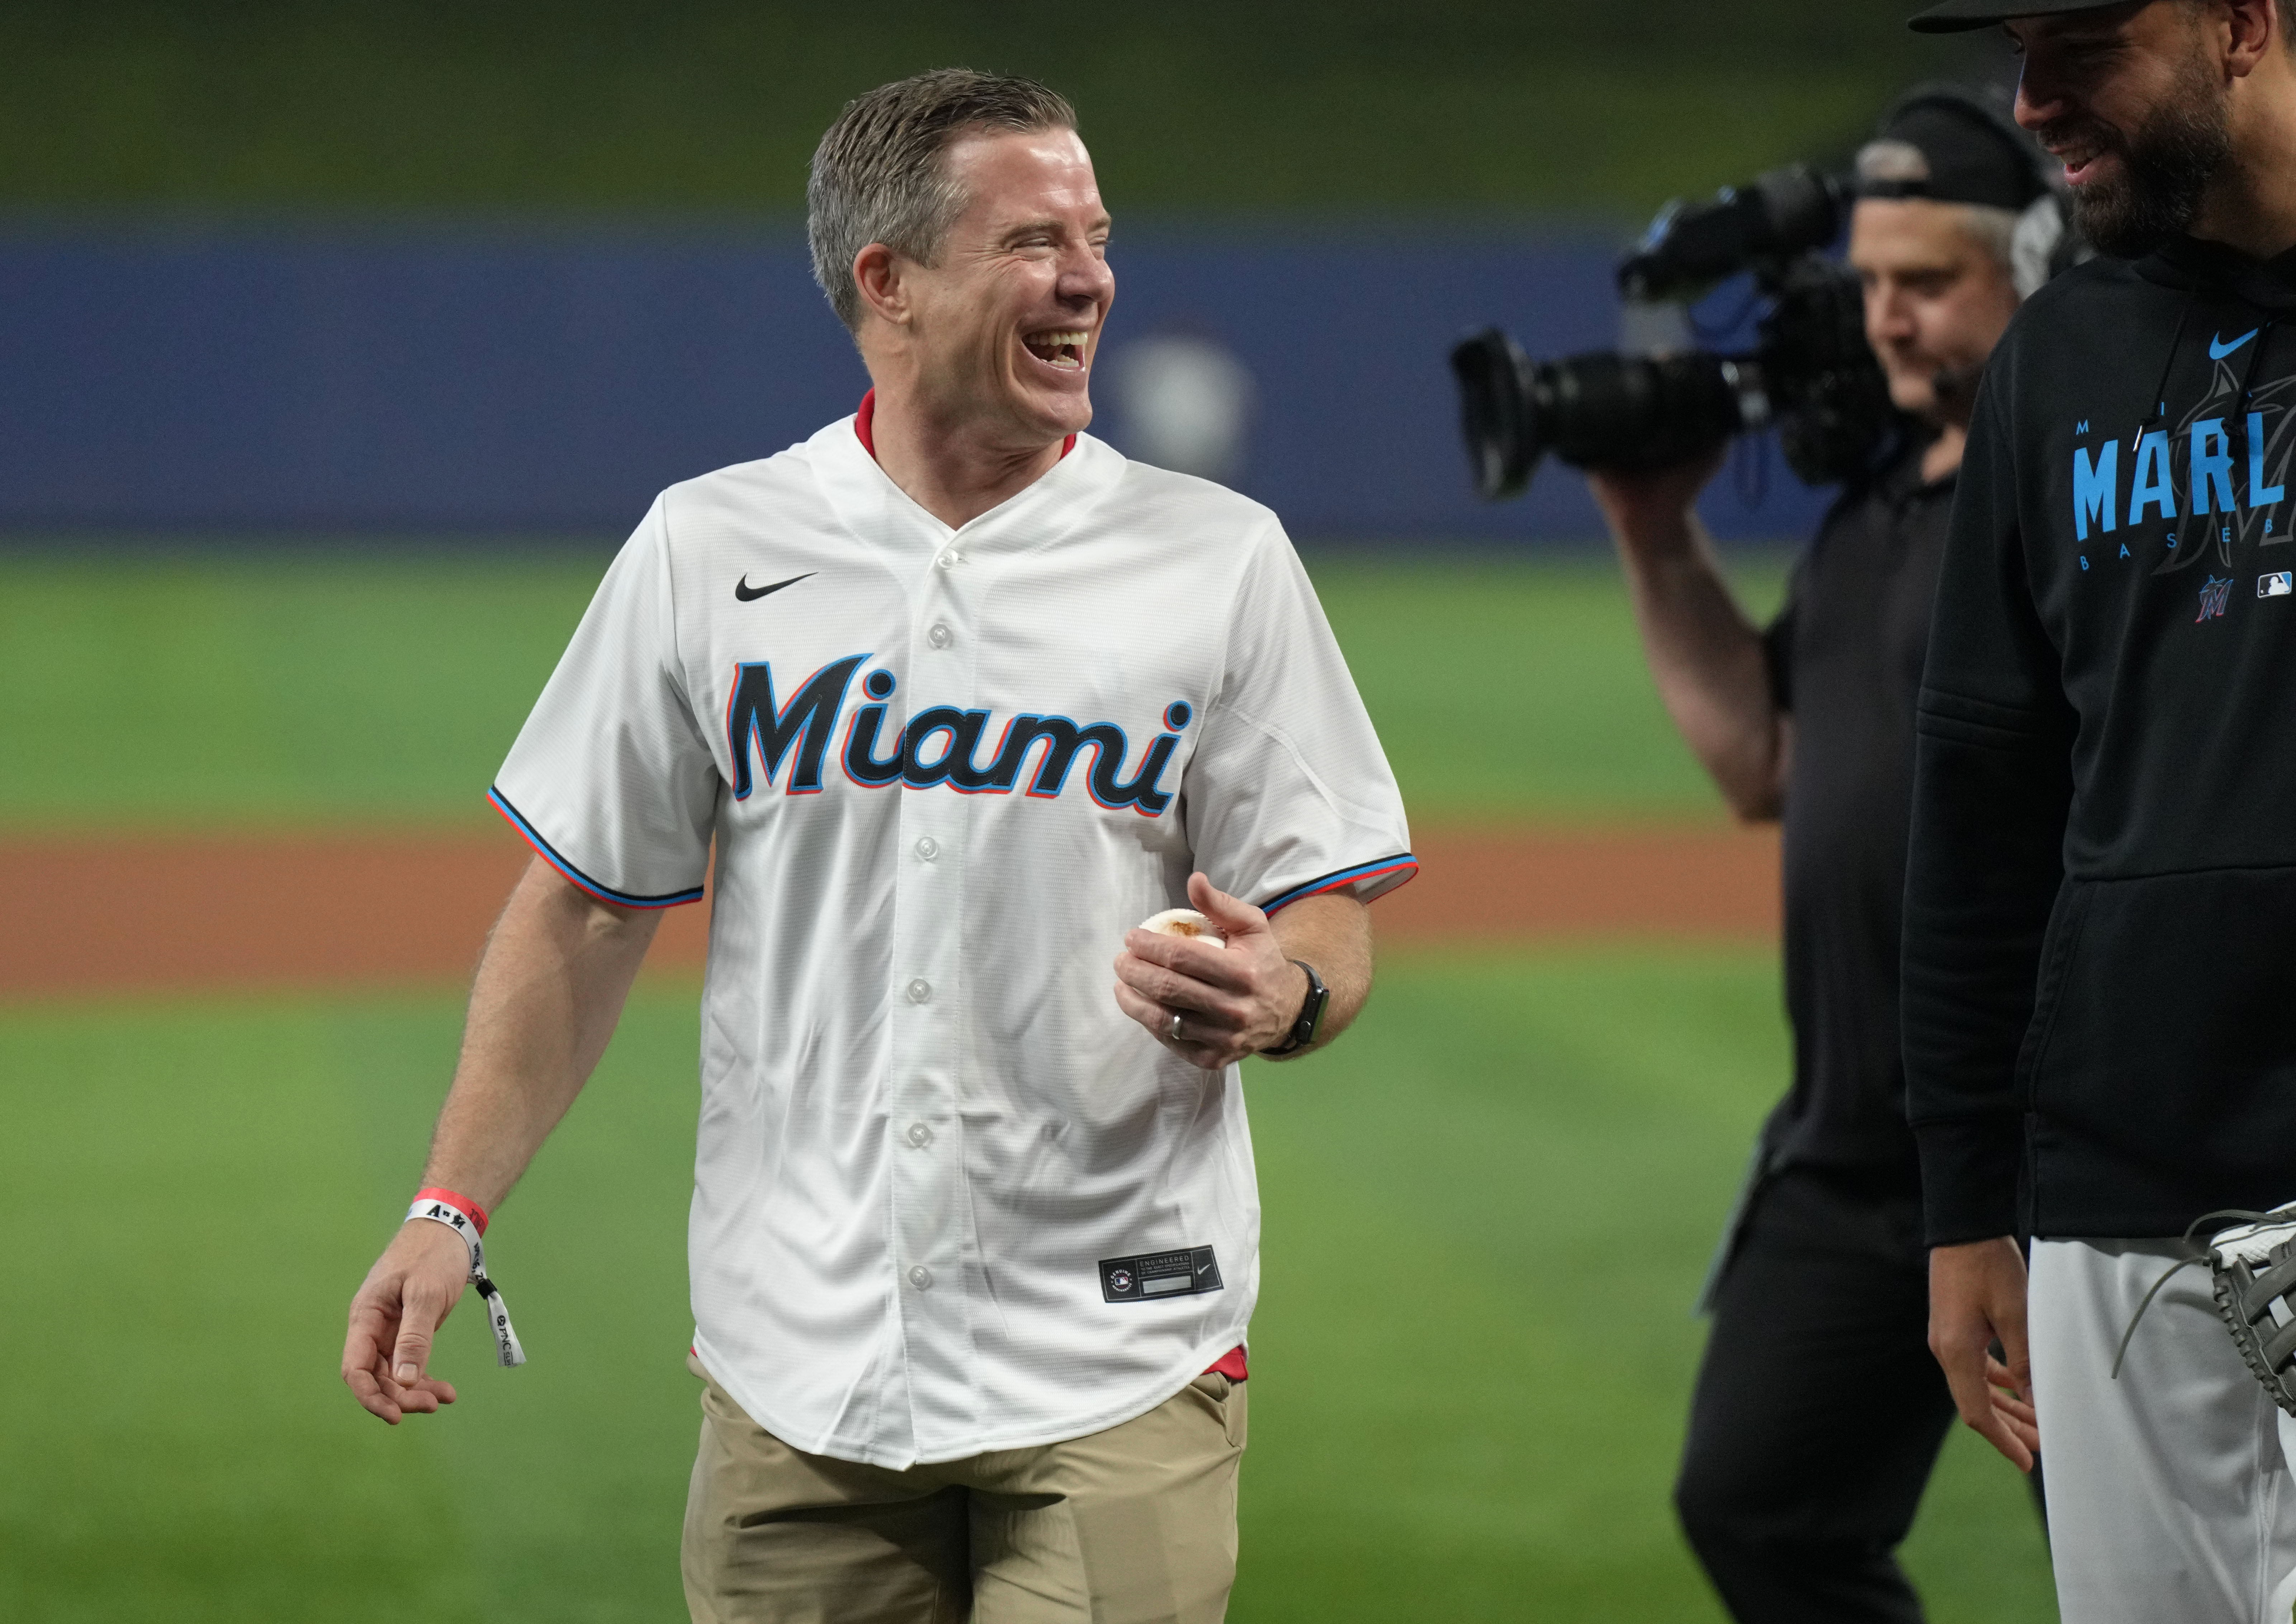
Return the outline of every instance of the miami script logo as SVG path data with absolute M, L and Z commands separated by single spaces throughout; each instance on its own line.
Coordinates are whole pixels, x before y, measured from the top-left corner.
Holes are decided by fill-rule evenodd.
M 1058 715 L 1022 714 L 1010 718 L 983 755 L 993 712 L 935 704 L 889 729 L 888 719 L 897 678 L 882 668 L 868 674 L 846 725 L 838 759 L 845 776 L 862 788 L 948 788 L 963 793 L 1009 794 L 1036 759 L 1023 792 L 1034 798 L 1057 798 L 1087 750 L 1093 759 L 1083 778 L 1088 793 L 1101 807 L 1160 816 L 1174 797 L 1160 784 L 1193 712 L 1187 700 L 1174 700 L 1163 711 L 1165 729 L 1151 739 L 1128 778 L 1125 775 L 1129 743 L 1124 728 L 1111 720 L 1085 724 Z M 777 784 L 787 767 L 786 795 L 817 793 L 854 676 L 871 656 L 865 653 L 832 661 L 808 677 L 784 702 L 777 700 L 770 662 L 738 662 L 726 718 L 735 800 L 747 800 L 761 771 L 767 784 Z

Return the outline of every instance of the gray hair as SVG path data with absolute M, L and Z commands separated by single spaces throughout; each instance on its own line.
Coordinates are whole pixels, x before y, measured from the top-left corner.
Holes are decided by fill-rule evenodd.
M 1021 133 L 1078 127 L 1074 110 L 1064 98 L 1035 80 L 944 68 L 879 86 L 849 103 L 825 133 L 812 159 L 808 188 L 808 231 L 814 276 L 848 330 L 859 331 L 862 307 L 851 268 L 863 248 L 878 242 L 924 265 L 934 263 L 942 237 L 966 204 L 965 194 L 946 172 L 943 154 L 958 135 L 975 130 Z
M 2014 268 L 2015 259 L 2013 247 L 2022 217 L 2019 212 L 2004 208 L 1981 204 L 1958 203 L 1951 205 L 1967 234 L 1992 254 L 2003 267 Z

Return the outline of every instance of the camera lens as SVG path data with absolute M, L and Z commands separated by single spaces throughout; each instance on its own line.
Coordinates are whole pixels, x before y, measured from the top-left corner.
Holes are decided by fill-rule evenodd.
M 1723 359 L 1703 351 L 1653 357 L 1597 351 L 1534 367 L 1534 419 L 1544 440 L 1562 460 L 1577 467 L 1630 470 L 1664 466 L 1685 459 L 1734 433 L 1742 424 L 1738 390 Z
M 1505 332 L 1493 326 L 1473 334 L 1453 349 L 1449 361 L 1460 390 L 1464 434 L 1478 492 L 1485 500 L 1496 500 L 1521 494 L 1544 448 L 1535 437 L 1531 401 L 1531 365 L 1520 346 Z
M 1751 370 L 1702 351 L 1652 358 L 1597 352 L 1534 365 L 1511 336 L 1494 327 L 1474 334 L 1453 349 L 1450 362 L 1460 389 L 1464 436 L 1478 490 L 1487 500 L 1515 496 L 1525 488 L 1541 456 L 1549 451 L 1574 466 L 1628 470 L 1663 466 L 1689 457 L 1750 424 L 1741 394 L 1750 387 Z

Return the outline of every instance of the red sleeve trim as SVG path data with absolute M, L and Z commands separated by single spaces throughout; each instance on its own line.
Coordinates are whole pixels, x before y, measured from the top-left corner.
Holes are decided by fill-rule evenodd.
M 1300 899 L 1391 874 L 1400 875 L 1380 894 L 1398 889 L 1417 876 L 1419 865 L 1414 856 L 1404 852 L 1373 863 L 1357 865 L 1315 879 L 1259 905 L 1268 916 Z

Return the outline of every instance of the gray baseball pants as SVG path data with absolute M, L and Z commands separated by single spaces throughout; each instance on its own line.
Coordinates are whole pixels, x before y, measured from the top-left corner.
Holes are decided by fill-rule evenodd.
M 2159 1294 L 2135 1333 L 2118 1381 L 2110 1378 L 2115 1349 L 2144 1295 L 2181 1253 L 2173 1241 L 2036 1241 L 2031 1252 L 2028 1316 L 2042 1455 L 2047 1464 L 2047 1511 L 2062 1624 L 2289 1624 L 2296 1595 L 2296 1480 L 2289 1464 L 2296 1431 L 2245 1367 L 2216 1311 L 2205 1267 L 2186 1268 Z

